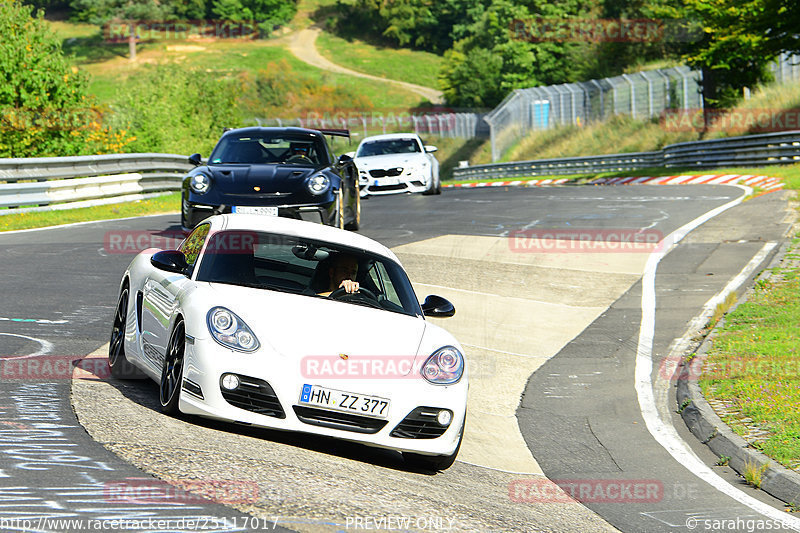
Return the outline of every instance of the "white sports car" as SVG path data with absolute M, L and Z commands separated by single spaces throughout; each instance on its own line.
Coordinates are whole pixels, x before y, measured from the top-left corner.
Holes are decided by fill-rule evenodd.
M 362 195 L 375 195 L 407 192 L 409 193 L 420 192 L 424 194 L 441 194 L 441 185 L 439 175 L 439 164 L 433 153 L 438 149 L 434 146 L 425 146 L 418 135 L 411 133 L 389 134 L 366 137 L 361 141 L 354 155 L 355 164 L 359 171 L 359 184 Z
M 421 306 L 402 267 L 392 251 L 365 236 L 313 223 L 258 215 L 230 214 L 210 217 L 195 228 L 175 251 L 144 250 L 134 258 L 123 277 L 109 346 L 109 365 L 115 378 L 150 377 L 160 385 L 160 403 L 165 413 L 184 413 L 278 429 L 318 434 L 401 451 L 408 464 L 433 470 L 449 468 L 458 453 L 464 427 L 468 382 L 462 346 L 447 332 L 424 318 L 453 316 L 454 306 L 441 297 L 429 296 Z

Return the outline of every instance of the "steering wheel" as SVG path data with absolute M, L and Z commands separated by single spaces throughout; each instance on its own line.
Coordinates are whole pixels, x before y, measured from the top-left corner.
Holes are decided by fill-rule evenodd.
M 308 163 L 313 164 L 313 161 L 307 156 L 303 154 L 294 154 L 286 159 L 285 162 L 289 163 L 292 162 Z
M 347 293 L 345 287 L 340 287 L 332 292 L 329 296 L 330 298 L 346 302 L 351 301 L 358 304 L 360 302 L 376 308 L 383 309 L 383 308 L 379 303 L 378 297 L 371 291 L 362 287 L 356 292 L 352 293 Z

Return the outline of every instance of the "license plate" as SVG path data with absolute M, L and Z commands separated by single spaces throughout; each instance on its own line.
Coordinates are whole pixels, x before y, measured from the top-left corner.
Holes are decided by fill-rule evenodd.
M 385 177 L 383 178 L 374 180 L 374 186 L 382 186 L 397 185 L 402 181 L 396 177 Z
M 390 400 L 378 397 L 341 391 L 307 384 L 304 383 L 300 398 L 300 403 L 324 408 L 337 411 L 378 418 L 387 418 L 389 414 Z
M 271 206 L 234 206 L 232 210 L 233 213 L 250 214 L 254 214 L 270 216 L 278 216 L 278 208 Z

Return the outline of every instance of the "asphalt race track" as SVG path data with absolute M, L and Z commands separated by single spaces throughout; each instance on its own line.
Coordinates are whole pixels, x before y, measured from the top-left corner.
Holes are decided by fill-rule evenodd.
M 85 379 L 72 379 L 71 367 L 55 377 L 43 371 L 45 361 L 54 367 L 99 351 L 107 343 L 121 275 L 133 254 L 111 246 L 120 235 L 148 235 L 150 245 L 177 244 L 178 215 L 147 217 L 1 235 L 2 265 L 0 313 L 0 504 L 0 531 L 89 531 L 88 520 L 140 520 L 141 531 L 259 531 L 285 528 L 298 531 L 385 529 L 420 531 L 704 531 L 705 521 L 734 521 L 718 531 L 748 531 L 748 520 L 768 520 L 743 498 L 727 495 L 688 469 L 679 452 L 669 453 L 651 431 L 659 422 L 674 428 L 700 460 L 722 478 L 782 516 L 783 506 L 763 493 L 747 488 L 691 436 L 675 413 L 674 386 L 661 364 L 706 302 L 761 252 L 750 279 L 769 263 L 788 229 L 785 194 L 770 193 L 729 208 L 687 235 L 655 268 L 648 262 L 653 247 L 577 246 L 568 239 L 589 233 L 596 241 L 622 234 L 663 238 L 706 213 L 743 196 L 741 188 L 726 186 L 611 186 L 450 190 L 437 197 L 410 196 L 370 198 L 363 203 L 363 233 L 393 248 L 406 266 L 420 298 L 435 292 L 455 302 L 456 317 L 439 321 L 464 343 L 471 372 L 469 419 L 459 462 L 438 474 L 407 469 L 398 453 L 333 441 L 189 418 L 176 420 L 159 414 L 153 382 L 108 380 L 101 359 L 84 359 Z M 637 388 L 649 288 L 641 276 L 654 272 L 654 326 L 651 352 L 657 419 L 643 413 L 641 383 Z M 567 498 L 546 479 L 590 488 L 580 505 Z M 84 519 L 67 526 L 48 519 Z

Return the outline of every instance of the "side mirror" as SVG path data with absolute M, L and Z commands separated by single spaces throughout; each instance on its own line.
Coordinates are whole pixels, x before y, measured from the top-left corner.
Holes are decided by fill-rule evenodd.
M 343 155 L 349 156 L 350 158 L 354 158 L 356 153 L 355 151 L 350 151 L 352 152 L 347 152 Z
M 431 145 L 425 145 L 425 152 L 428 153 L 433 153 L 437 151 L 439 149 L 435 146 Z
M 346 153 L 339 156 L 338 161 L 339 164 L 344 164 L 349 162 L 352 161 L 352 157 Z
M 151 264 L 158 269 L 175 273 L 184 274 L 188 266 L 184 255 L 182 252 L 175 250 L 168 250 L 155 253 L 151 258 Z
M 202 158 L 200 154 L 199 153 L 195 153 L 195 154 L 190 155 L 188 159 L 189 163 L 195 166 L 200 166 L 202 162 Z
M 455 308 L 451 302 L 444 298 L 436 295 L 428 295 L 421 307 L 423 312 L 426 316 L 442 318 L 451 317 L 455 314 Z

